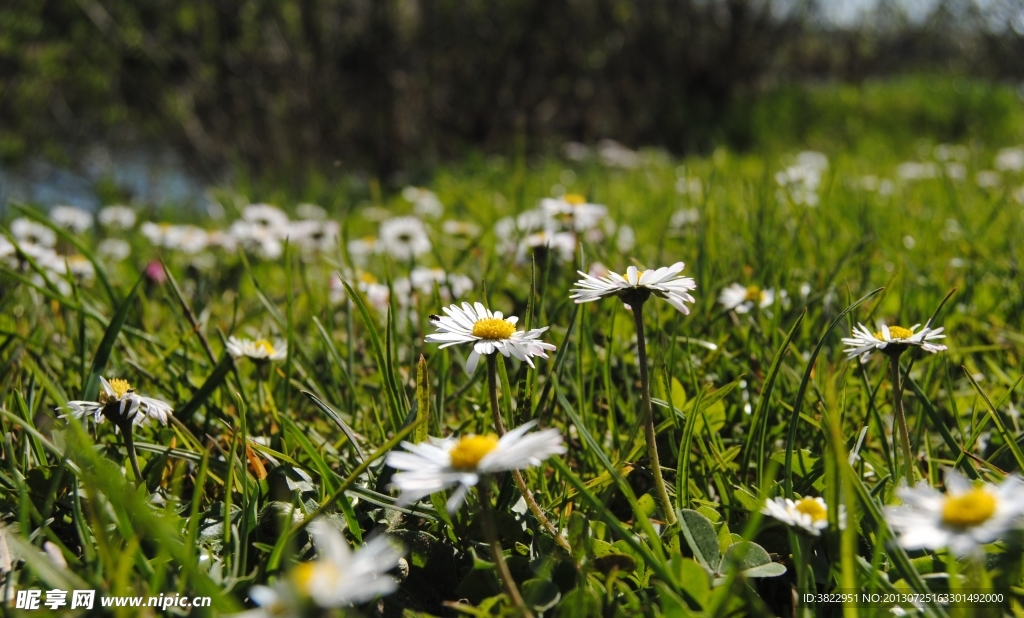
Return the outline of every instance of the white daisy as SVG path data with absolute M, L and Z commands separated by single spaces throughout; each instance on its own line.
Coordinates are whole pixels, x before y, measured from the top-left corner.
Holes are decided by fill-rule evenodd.
M 42 247 L 54 247 L 56 243 L 56 235 L 54 231 L 46 226 L 32 220 L 25 218 L 18 218 L 11 222 L 10 227 L 10 232 L 19 245 L 34 245 Z
M 523 263 L 534 250 L 541 248 L 551 249 L 562 261 L 569 261 L 573 259 L 577 244 L 577 236 L 572 232 L 551 232 L 545 230 L 529 234 L 518 244 L 516 254 L 516 262 Z
M 433 493 L 458 486 L 446 505 L 449 512 L 454 513 L 464 500 L 470 488 L 476 485 L 484 475 L 538 466 L 546 459 L 566 452 L 560 432 L 554 428 L 528 433 L 538 422 L 531 421 L 499 438 L 493 434 L 465 436 L 461 438 L 434 439 L 420 444 L 402 443 L 406 451 L 393 451 L 387 455 L 386 464 L 400 471 L 392 477 L 392 488 L 400 490 L 399 504 L 409 504 Z
M 119 238 L 105 238 L 97 246 L 97 253 L 102 256 L 113 261 L 122 261 L 131 255 L 131 245 L 126 241 Z
M 1024 148 L 1020 147 L 1012 147 L 1010 148 L 1004 148 L 998 151 L 995 158 L 995 168 L 1000 171 L 1011 172 L 1017 172 L 1024 171 Z
M 669 267 L 640 271 L 634 266 L 629 266 L 625 275 L 611 272 L 602 277 L 594 277 L 581 271 L 577 272 L 584 277 L 575 284 L 579 287 L 573 289 L 570 297 L 577 303 L 590 302 L 609 297 L 616 296 L 629 306 L 630 301 L 643 302 L 652 294 L 664 299 L 683 314 L 689 314 L 689 308 L 683 303 L 688 302 L 693 303 L 694 299 L 688 292 L 697 288 L 693 278 L 677 276 L 684 268 L 684 262 L 678 262 Z
M 771 289 L 763 289 L 756 285 L 744 286 L 738 283 L 733 283 L 722 290 L 718 300 L 726 310 L 733 310 L 740 314 L 749 313 L 754 307 L 767 308 L 775 303 L 775 291 Z
M 886 508 L 886 519 L 899 534 L 898 544 L 907 549 L 936 549 L 947 547 L 955 554 L 962 556 L 980 551 L 980 546 L 998 540 L 1006 531 L 1021 526 L 1021 517 L 1024 513 L 1024 481 L 1018 476 L 1009 476 L 999 486 L 981 482 L 974 484 L 954 470 L 948 470 L 945 477 L 946 493 L 941 493 L 925 483 L 898 489 L 897 494 L 904 505 Z
M 465 221 L 447 220 L 442 223 L 442 231 L 447 235 L 459 238 L 474 238 L 480 234 L 480 227 L 474 223 Z
M 768 500 L 761 512 L 770 516 L 790 526 L 798 528 L 813 536 L 817 536 L 828 527 L 828 508 L 824 500 L 819 497 L 805 497 L 796 501 L 786 498 L 779 497 L 772 500 Z M 839 515 L 839 524 L 841 529 L 845 529 L 845 510 L 841 505 Z
M 545 216 L 562 224 L 565 229 L 583 232 L 597 227 L 606 216 L 608 212 L 607 207 L 603 205 L 587 203 L 584 196 L 577 194 L 567 194 L 559 198 L 546 198 L 541 200 L 540 209 Z
M 386 253 L 399 260 L 409 260 L 430 251 L 432 247 L 426 228 L 421 220 L 416 217 L 397 217 L 382 222 L 379 229 L 379 238 L 380 248 Z
M 934 353 L 946 350 L 947 346 L 930 342 L 934 340 L 945 338 L 942 327 L 933 329 L 926 325 L 920 332 L 914 332 L 921 324 L 915 325 L 908 329 L 900 326 L 888 326 L 882 323 L 879 331 L 873 333 L 862 324 L 858 324 L 854 329 L 851 337 L 843 338 L 842 342 L 846 347 L 845 351 L 850 359 L 860 356 L 862 362 L 866 362 L 871 352 L 877 349 L 886 353 L 900 354 L 911 346 L 918 347 L 927 352 Z
M 72 416 L 79 418 L 92 414 L 95 422 L 99 423 L 108 418 L 117 425 L 130 422 L 134 425 L 140 425 L 150 418 L 160 421 L 161 424 L 166 425 L 173 412 L 172 407 L 164 401 L 138 395 L 126 380 L 114 378 L 109 381 L 100 376 L 102 390 L 98 402 L 82 401 L 69 401 L 66 405 Z
M 91 228 L 93 224 L 93 217 L 91 213 L 82 209 L 71 206 L 54 206 L 49 213 L 50 219 L 58 226 L 68 229 L 77 234 L 81 234 Z
M 283 233 L 289 222 L 288 215 L 274 205 L 260 203 L 258 204 L 251 204 L 245 207 L 241 214 L 243 221 L 276 231 L 276 232 Z
M 381 250 L 380 244 L 376 238 L 372 236 L 368 236 L 350 240 L 347 245 L 349 255 L 355 266 L 365 266 L 369 256 L 373 255 Z
M 246 357 L 257 362 L 276 361 L 284 360 L 287 356 L 287 343 L 281 339 L 276 339 L 272 342 L 267 339 L 262 338 L 255 340 L 230 336 L 226 346 L 228 352 L 235 358 Z
M 80 280 L 85 281 L 92 281 L 95 277 L 95 266 L 86 257 L 80 254 L 75 254 L 64 257 L 67 271 Z
M 532 357 L 549 358 L 545 352 L 555 350 L 555 346 L 539 340 L 540 336 L 548 327 L 526 331 L 516 331 L 517 316 L 504 318 L 502 312 L 492 312 L 478 302 L 473 305 L 465 302 L 460 307 L 454 304 L 444 308 L 445 317 L 433 315 L 429 318 L 438 329 L 437 333 L 429 334 L 424 341 L 431 343 L 441 343 L 440 349 L 463 343 L 473 343 L 473 350 L 468 357 L 466 369 L 469 374 L 474 372 L 482 355 L 492 354 L 496 351 L 506 357 L 513 356 L 533 367 Z
M 387 536 L 378 536 L 353 552 L 341 533 L 329 523 L 318 520 L 307 526 L 318 553 L 318 559 L 296 565 L 285 576 L 274 583 L 273 587 L 255 586 L 250 589 L 250 598 L 260 607 L 238 615 L 248 618 L 274 618 L 305 616 L 309 599 L 320 608 L 338 608 L 366 602 L 392 593 L 398 588 L 398 581 L 386 573 L 398 566 L 404 552 Z
M 283 253 L 284 247 L 282 240 L 286 235 L 287 222 L 278 227 L 270 227 L 258 222 L 239 220 L 235 220 L 227 231 L 236 241 L 248 251 L 257 255 L 263 259 L 272 260 L 280 258 Z
M 336 221 L 303 220 L 290 223 L 287 231 L 287 235 L 291 242 L 295 243 L 303 251 L 309 253 L 331 252 L 337 245 L 340 230 L 339 225 Z
M 443 214 L 444 206 L 437 196 L 431 191 L 427 189 L 418 187 L 408 186 L 403 189 L 402 195 L 405 200 L 413 204 L 415 215 L 422 217 L 437 218 Z
M 452 296 L 462 297 L 473 289 L 473 280 L 466 276 L 447 272 L 440 268 L 430 268 L 418 266 L 410 274 L 410 281 L 412 289 L 426 296 L 433 294 L 435 284 L 438 286 L 442 300 L 448 301 Z
M 690 226 L 696 225 L 700 219 L 700 211 L 696 208 L 680 209 L 673 213 L 669 223 L 670 228 L 675 229 L 679 229 Z
M 134 209 L 130 207 L 122 205 L 111 205 L 101 209 L 98 214 L 98 218 L 101 224 L 105 227 L 117 229 L 126 230 L 133 228 L 136 222 L 136 213 Z

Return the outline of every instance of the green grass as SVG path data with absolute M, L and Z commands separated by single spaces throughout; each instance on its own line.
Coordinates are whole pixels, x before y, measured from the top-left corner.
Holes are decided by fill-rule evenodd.
M 457 301 L 480 300 L 535 327 L 550 326 L 544 338 L 559 348 L 535 370 L 508 360 L 498 382 L 504 417 L 561 428 L 571 451 L 524 475 L 556 528 L 565 529 L 573 554 L 561 550 L 530 515 L 512 509 L 519 496 L 510 478 L 500 478 L 493 507 L 509 567 L 529 603 L 553 616 L 793 615 L 792 592 L 801 572 L 822 592 L 853 589 L 873 592 L 986 587 L 1020 598 L 1022 539 L 1014 533 L 987 548 L 982 567 L 965 561 L 950 585 L 946 552 L 903 551 L 893 544 L 882 507 L 896 503 L 894 479 L 899 473 L 886 360 L 878 354 L 865 365 L 845 360 L 840 339 L 856 324 L 927 322 L 951 290 L 957 290 L 934 319 L 948 334 L 946 353 L 904 355 L 905 404 L 920 477 L 938 487 L 945 467 L 994 482 L 1019 469 L 1019 386 L 1024 348 L 1024 207 L 1011 196 L 1024 177 L 1005 173 L 1001 189 L 980 189 L 973 173 L 990 167 L 994 150 L 971 151 L 964 183 L 941 178 L 898 184 L 888 197 L 852 186 L 864 173 L 891 179 L 899 159 L 832 151 L 816 209 L 780 201 L 774 175 L 788 161 L 719 151 L 712 157 L 678 161 L 652 154 L 629 172 L 554 159 L 473 161 L 438 171 L 431 184 L 453 218 L 476 222 L 484 232 L 474 241 L 450 240 L 433 224 L 434 251 L 419 261 L 472 277 L 475 290 Z M 133 256 L 84 286 L 69 278 L 70 290 L 32 283 L 32 272 L 4 269 L 0 277 L 0 511 L 14 568 L 7 580 L 12 589 L 93 588 L 104 594 L 207 593 L 217 614 L 242 610 L 251 585 L 270 582 L 315 552 L 285 514 L 294 505 L 305 515 L 316 511 L 340 525 L 353 543 L 384 530 L 404 541 L 410 569 L 397 593 L 359 609 L 365 615 L 493 615 L 513 612 L 492 569 L 475 497 L 452 517 L 442 511 L 443 497 L 396 510 L 381 455 L 405 435 L 447 435 L 491 430 L 485 363 L 470 377 L 463 370 L 467 350 L 422 343 L 442 305 L 438 290 L 388 317 L 371 306 L 330 303 L 326 283 L 332 271 L 349 270 L 343 250 L 309 259 L 292 250 L 276 262 L 218 252 L 216 268 L 197 268 L 186 255 L 163 251 L 172 281 L 135 284 L 155 250 L 132 231 Z M 643 442 L 636 347 L 631 315 L 614 299 L 577 308 L 568 298 L 577 270 L 599 260 L 614 271 L 683 262 L 698 286 L 690 316 L 652 298 L 645 312 L 658 447 L 671 498 L 683 514 L 679 527 L 663 527 Z M 548 196 L 556 183 L 609 207 L 611 219 L 637 228 L 637 248 L 623 255 L 610 243 L 581 243 L 576 266 L 551 259 L 522 264 L 495 250 L 494 223 Z M 149 425 L 134 432 L 145 486 L 135 490 L 122 439 L 109 424 L 68 422 L 53 411 L 69 400 L 95 396 L 98 376 L 127 378 L 142 394 L 168 400 L 177 410 L 171 426 Z M 813 546 L 759 512 L 766 497 L 784 495 L 787 478 L 796 494 L 846 506 L 847 531 L 831 526 Z M 225 357 L 225 337 L 254 331 L 286 338 L 291 354 L 259 380 L 253 364 Z M 788 303 L 743 315 L 722 311 L 717 293 L 732 282 L 788 291 Z M 350 239 L 375 231 L 362 208 L 331 205 Z M 405 276 L 411 265 L 376 257 L 365 268 L 382 281 Z M 699 223 L 670 231 L 668 218 L 678 208 L 697 208 Z M 397 214 L 410 208 L 401 198 L 375 195 L 373 201 Z M 69 566 L 62 571 L 40 550 L 46 541 L 56 546 Z M 847 615 L 885 615 L 891 604 L 847 609 Z M 677 193 L 677 178 L 701 179 L 700 191 Z M 971 615 L 980 611 L 925 606 L 925 613 Z M 816 615 L 839 615 L 841 606 L 811 606 Z M 78 244 L 87 255 L 99 240 L 90 232 Z M 222 194 L 230 217 L 234 197 Z

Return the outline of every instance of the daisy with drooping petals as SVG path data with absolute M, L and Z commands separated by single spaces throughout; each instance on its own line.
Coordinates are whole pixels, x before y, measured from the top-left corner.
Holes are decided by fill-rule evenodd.
M 546 459 L 566 452 L 560 432 L 554 428 L 528 433 L 538 422 L 531 421 L 499 438 L 495 435 L 471 435 L 460 438 L 434 439 L 420 444 L 402 443 L 406 451 L 394 451 L 388 454 L 386 464 L 400 471 L 392 477 L 392 488 L 400 490 L 399 504 L 409 504 L 433 493 L 458 486 L 446 505 L 449 512 L 454 513 L 463 502 L 470 488 L 478 484 L 483 476 L 495 473 L 516 470 L 539 465 Z
M 1024 509 L 1024 480 L 1017 476 L 1007 477 L 999 486 L 983 482 L 973 483 L 951 468 L 945 475 L 946 493 L 941 493 L 925 483 L 898 489 L 896 494 L 904 501 L 903 505 L 885 508 L 886 519 L 899 534 L 898 543 L 906 549 L 939 549 L 947 546 L 954 554 L 961 556 L 980 553 L 982 545 L 995 541 L 1008 531 L 1021 526 Z
M 442 309 L 447 316 L 431 316 L 431 320 L 440 331 L 426 336 L 425 341 L 431 343 L 441 343 L 440 349 L 462 343 L 473 343 L 473 349 L 467 361 L 466 369 L 468 373 L 474 373 L 481 356 L 499 352 L 506 357 L 513 356 L 533 367 L 532 357 L 549 358 L 545 352 L 555 350 L 555 345 L 538 340 L 540 336 L 548 327 L 526 331 L 516 331 L 517 316 L 504 318 L 502 312 L 492 312 L 478 302 L 473 305 L 464 302 L 461 307 L 454 304 Z
M 918 347 L 925 351 L 932 353 L 947 350 L 947 346 L 931 342 L 935 340 L 945 338 L 944 327 L 933 329 L 927 325 L 919 332 L 915 332 L 920 324 L 907 328 L 882 324 L 879 331 L 873 333 L 861 323 L 854 330 L 851 337 L 842 339 L 842 343 L 847 346 L 845 351 L 850 359 L 860 356 L 861 362 L 866 362 L 872 351 L 879 350 L 889 355 L 896 354 L 901 354 L 910 347 Z
M 693 303 L 694 299 L 688 292 L 697 288 L 693 278 L 678 276 L 685 266 L 683 262 L 677 262 L 671 266 L 641 271 L 634 266 L 629 266 L 625 275 L 611 272 L 602 277 L 593 277 L 581 271 L 577 271 L 584 278 L 578 281 L 570 297 L 577 303 L 590 302 L 613 296 L 619 297 L 629 307 L 631 303 L 644 302 L 652 294 L 666 300 L 684 314 L 690 314 L 685 302 Z
M 76 400 L 67 402 L 66 406 L 73 417 L 81 418 L 92 414 L 96 423 L 103 422 L 104 418 L 108 418 L 120 428 L 125 424 L 140 425 L 150 418 L 157 420 L 165 426 L 173 413 L 172 407 L 164 401 L 138 395 L 126 380 L 114 378 L 109 381 L 100 376 L 101 388 L 98 402 Z
M 387 536 L 378 536 L 353 552 L 340 532 L 333 525 L 317 519 L 308 528 L 318 553 L 316 560 L 298 564 L 272 586 L 252 586 L 249 597 L 260 607 L 237 615 L 249 618 L 277 618 L 304 616 L 310 602 L 321 608 L 340 608 L 362 603 L 393 593 L 398 587 L 397 581 L 386 573 L 398 566 L 404 552 Z
M 821 497 L 806 497 L 796 501 L 780 497 L 767 501 L 761 512 L 770 516 L 779 521 L 813 536 L 820 536 L 821 531 L 828 528 L 828 507 Z M 845 529 L 845 509 L 840 506 L 839 523 L 841 529 Z
M 744 286 L 738 283 L 733 283 L 722 290 L 717 301 L 727 310 L 731 310 L 741 314 L 748 313 L 756 307 L 761 308 L 767 308 L 775 303 L 775 291 L 771 289 L 763 289 L 756 285 Z
M 227 351 L 235 358 L 245 357 L 257 362 L 276 361 L 284 360 L 287 356 L 287 344 L 284 340 L 278 339 L 272 341 L 262 338 L 255 340 L 231 336 L 227 343 Z

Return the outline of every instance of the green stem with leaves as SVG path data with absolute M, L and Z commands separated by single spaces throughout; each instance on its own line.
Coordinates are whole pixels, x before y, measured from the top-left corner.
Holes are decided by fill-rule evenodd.
M 559 546 L 571 553 L 571 547 L 567 540 L 561 535 L 550 521 L 534 498 L 520 470 L 512 470 L 512 475 L 516 485 L 530 510 L 541 525 L 554 539 Z M 491 411 L 495 430 L 499 436 L 505 436 L 506 430 L 500 411 L 497 390 L 497 359 L 494 353 L 487 356 L 488 387 Z
M 674 508 L 668 494 L 661 467 L 656 442 L 656 431 L 650 392 L 650 385 L 642 311 L 645 300 L 631 303 L 637 338 L 638 361 L 640 369 L 641 390 L 644 418 L 645 433 L 648 455 L 658 497 L 666 520 L 669 525 L 675 524 L 677 520 Z

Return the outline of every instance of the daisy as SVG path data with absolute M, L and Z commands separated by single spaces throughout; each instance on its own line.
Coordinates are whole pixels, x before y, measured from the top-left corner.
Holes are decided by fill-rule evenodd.
M 415 267 L 410 274 L 411 288 L 424 295 L 429 295 L 433 293 L 435 284 L 438 286 L 442 300 L 448 300 L 452 294 L 456 297 L 462 297 L 473 289 L 473 280 L 466 276 L 447 272 L 440 268 Z
M 526 331 L 516 331 L 517 316 L 504 318 L 502 312 L 492 312 L 478 302 L 473 305 L 464 302 L 460 308 L 456 303 L 442 309 L 447 317 L 432 315 L 430 319 L 438 329 L 437 333 L 429 334 L 424 341 L 431 343 L 441 343 L 440 349 L 462 343 L 473 343 L 473 350 L 468 357 L 466 369 L 469 374 L 474 372 L 482 355 L 487 355 L 497 351 L 506 357 L 513 356 L 533 367 L 532 357 L 549 358 L 545 352 L 555 350 L 555 346 L 539 340 L 540 336 L 548 327 Z
M 100 376 L 102 390 L 98 402 L 82 401 L 68 401 L 66 406 L 72 415 L 78 419 L 92 414 L 96 423 L 103 422 L 104 418 L 109 418 L 119 429 L 123 425 L 140 425 L 150 418 L 160 421 L 161 425 L 166 425 L 173 412 L 172 407 L 164 401 L 138 395 L 126 380 L 114 378 L 109 381 Z
M 298 245 L 302 251 L 309 253 L 328 252 L 334 249 L 337 245 L 337 241 L 340 231 L 339 224 L 335 221 L 304 220 L 291 223 L 288 227 L 287 235 L 291 241 Z
M 366 602 L 393 593 L 398 587 L 398 582 L 386 573 L 398 566 L 404 554 L 388 536 L 378 536 L 353 552 L 340 532 L 328 523 L 318 520 L 307 526 L 319 554 L 316 560 L 298 564 L 272 586 L 255 586 L 250 589 L 250 597 L 259 607 L 239 615 L 249 618 L 278 618 L 305 615 L 309 601 L 321 608 L 338 608 Z
M 260 203 L 258 204 L 251 204 L 245 207 L 241 214 L 243 221 L 283 233 L 289 222 L 288 215 L 274 205 Z
M 426 228 L 421 220 L 416 217 L 397 217 L 382 222 L 379 229 L 379 242 L 383 251 L 399 260 L 409 260 L 430 251 L 432 247 Z
M 851 337 L 841 339 L 842 343 L 847 346 L 845 351 L 850 359 L 859 356 L 862 362 L 866 362 L 872 351 L 879 350 L 887 354 L 901 354 L 910 347 L 918 347 L 925 351 L 932 353 L 947 350 L 947 346 L 930 342 L 935 340 L 945 338 L 943 326 L 934 330 L 927 325 L 919 332 L 915 332 L 920 324 L 915 325 L 908 329 L 900 326 L 893 326 L 881 325 L 881 330 L 873 333 L 861 323 L 854 329 Z
M 792 527 L 798 528 L 802 531 L 813 536 L 820 536 L 821 531 L 828 528 L 828 507 L 821 497 L 805 497 L 796 501 L 786 498 L 779 497 L 772 500 L 767 501 L 761 512 L 770 516 Z M 841 529 L 845 529 L 845 510 L 841 505 L 839 515 L 839 524 Z
M 771 289 L 763 289 L 755 285 L 745 287 L 738 283 L 733 283 L 722 290 L 718 300 L 726 310 L 733 310 L 741 314 L 749 313 L 754 307 L 767 308 L 775 303 L 775 291 Z
M 262 338 L 255 340 L 230 336 L 227 343 L 227 351 L 235 358 L 245 357 L 257 362 L 276 361 L 284 360 L 287 356 L 287 343 L 281 339 L 275 339 L 273 343 L 267 339 Z
M 549 457 L 567 453 L 560 432 L 554 428 L 528 433 L 538 422 L 531 421 L 499 438 L 494 435 L 470 435 L 459 438 L 435 439 L 420 444 L 402 443 L 406 451 L 393 451 L 387 455 L 386 464 L 400 471 L 392 476 L 392 488 L 400 490 L 399 504 L 409 504 L 433 493 L 458 486 L 445 507 L 453 514 L 463 502 L 470 488 L 478 484 L 485 475 L 537 466 Z
M 97 246 L 97 253 L 102 256 L 113 261 L 121 261 L 129 257 L 131 253 L 131 245 L 126 241 L 119 238 L 105 238 Z
M 348 253 L 355 266 L 364 266 L 369 256 L 373 255 L 381 250 L 380 244 L 376 238 L 372 236 L 368 236 L 351 240 L 347 244 Z
M 310 203 L 302 203 L 296 206 L 296 213 L 305 220 L 325 220 L 327 217 L 327 213 L 323 208 L 318 205 Z
M 51 220 L 58 226 L 68 229 L 77 234 L 81 234 L 91 228 L 93 224 L 93 219 L 92 214 L 87 211 L 71 206 L 54 206 L 49 213 Z
M 645 302 L 651 294 L 667 300 L 674 307 L 685 315 L 690 313 L 684 302 L 694 303 L 694 299 L 688 292 L 697 288 L 693 278 L 678 276 L 684 267 L 684 262 L 678 262 L 669 267 L 640 271 L 634 266 L 629 266 L 625 275 L 612 272 L 602 277 L 593 277 L 578 270 L 583 279 L 578 281 L 571 297 L 577 303 L 590 302 L 613 296 L 620 298 L 629 307 L 630 303 Z
M 1009 476 L 998 486 L 985 482 L 973 483 L 954 470 L 948 470 L 945 477 L 946 493 L 941 493 L 925 483 L 896 490 L 904 505 L 886 508 L 886 519 L 900 535 L 898 541 L 905 549 L 939 549 L 947 546 L 957 556 L 980 553 L 980 546 L 998 540 L 1007 531 L 1019 527 L 1024 510 L 1024 481 L 1018 476 Z
M 283 253 L 284 247 L 282 241 L 284 232 L 287 222 L 276 228 L 267 226 L 257 222 L 241 220 L 235 220 L 227 231 L 237 242 L 247 250 L 266 260 L 274 260 L 280 258 Z
M 1013 147 L 1011 148 L 1004 148 L 998 151 L 995 160 L 995 168 L 1000 171 L 1009 172 L 1017 172 L 1024 171 L 1024 148 L 1020 147 Z
M 53 247 L 56 243 L 56 235 L 53 230 L 39 223 L 23 217 L 10 222 L 10 232 L 19 245 L 34 245 L 42 247 Z
M 125 230 L 133 228 L 136 222 L 136 214 L 134 209 L 130 207 L 122 205 L 113 205 L 102 208 L 97 215 L 100 222 L 104 227 Z
M 572 260 L 577 246 L 577 239 L 575 234 L 571 232 L 558 232 L 540 231 L 528 235 L 518 244 L 516 252 L 516 263 L 526 262 L 528 256 L 532 251 L 543 248 L 553 250 L 563 262 Z
M 422 217 L 437 218 L 443 214 L 444 208 L 442 203 L 436 195 L 431 191 L 427 189 L 418 187 L 408 186 L 403 189 L 402 195 L 405 200 L 413 204 L 415 215 Z
M 608 214 L 607 206 L 587 203 L 584 196 L 577 194 L 567 194 L 560 198 L 546 198 L 541 200 L 540 209 L 546 217 L 559 222 L 567 229 L 582 232 L 597 227 Z

